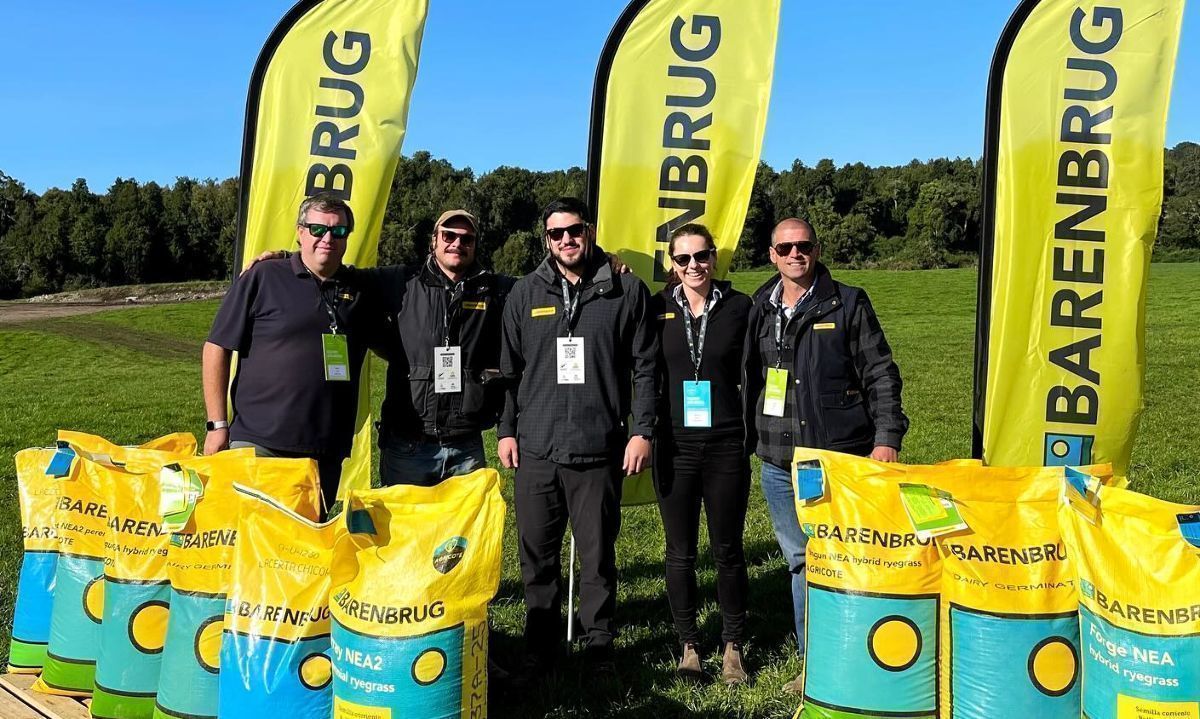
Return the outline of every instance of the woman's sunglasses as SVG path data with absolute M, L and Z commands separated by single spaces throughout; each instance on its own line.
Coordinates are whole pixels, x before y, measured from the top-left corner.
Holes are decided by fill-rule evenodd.
M 693 259 L 699 264 L 704 265 L 709 263 L 715 254 L 715 250 L 709 249 L 704 249 L 691 254 L 680 254 L 672 256 L 673 262 L 680 267 L 685 267 L 689 265 Z

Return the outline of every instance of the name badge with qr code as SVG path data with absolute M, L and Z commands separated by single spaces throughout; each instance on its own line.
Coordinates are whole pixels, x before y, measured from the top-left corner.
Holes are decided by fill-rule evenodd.
M 322 334 L 324 368 L 326 381 L 350 381 L 348 345 L 346 335 L 328 334 Z
M 584 384 L 585 378 L 585 351 L 583 338 L 561 338 L 557 338 L 557 350 L 558 384 Z
M 450 347 L 435 347 L 434 352 L 433 365 L 434 369 L 435 393 L 441 394 L 462 392 L 462 374 L 461 347 L 457 346 Z

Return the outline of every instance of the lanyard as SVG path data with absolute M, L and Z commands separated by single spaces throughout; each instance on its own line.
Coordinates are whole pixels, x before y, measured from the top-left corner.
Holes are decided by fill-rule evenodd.
M 782 299 L 775 314 L 775 328 L 776 360 L 776 368 L 781 368 L 783 347 L 782 342 L 783 319 L 784 314 Z
M 568 338 L 573 337 L 573 329 L 575 322 L 575 318 L 579 303 L 579 295 L 582 291 L 582 285 L 580 288 L 580 293 L 572 296 L 569 283 L 564 276 L 561 281 L 563 296 L 564 313 L 567 322 Z
M 336 335 L 338 331 L 337 309 L 340 302 L 338 296 L 336 284 L 334 287 L 334 299 L 332 303 L 328 299 L 325 292 L 324 283 L 305 267 L 309 275 L 314 281 L 318 290 L 318 295 L 330 321 L 330 329 L 331 333 Z
M 464 289 L 463 283 L 459 282 L 456 286 L 445 288 L 446 304 L 443 316 L 444 342 L 444 347 L 449 347 L 451 338 L 450 328 L 452 323 L 452 319 L 456 319 L 461 309 L 461 302 Z
M 694 369 L 694 379 L 699 382 L 699 375 L 708 322 L 712 303 L 707 299 L 698 334 L 698 340 L 694 337 L 692 324 L 693 320 L 690 303 L 684 295 L 682 304 L 684 312 L 682 316 L 685 327 L 685 334 L 688 344 L 689 352 Z

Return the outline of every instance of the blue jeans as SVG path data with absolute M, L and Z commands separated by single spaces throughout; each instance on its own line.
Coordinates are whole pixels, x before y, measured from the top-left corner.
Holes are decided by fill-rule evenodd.
M 796 514 L 791 472 L 764 461 L 762 465 L 761 478 L 762 490 L 766 501 L 775 535 L 792 576 L 791 581 L 794 622 L 799 650 L 803 656 L 805 636 L 804 632 L 806 593 L 806 548 L 808 537 L 803 533 Z
M 385 486 L 403 484 L 425 486 L 433 486 L 450 477 L 466 474 L 486 466 L 486 458 L 481 435 L 438 443 L 422 440 L 410 440 L 393 437 L 388 438 L 386 445 L 381 445 L 380 466 L 381 483 Z

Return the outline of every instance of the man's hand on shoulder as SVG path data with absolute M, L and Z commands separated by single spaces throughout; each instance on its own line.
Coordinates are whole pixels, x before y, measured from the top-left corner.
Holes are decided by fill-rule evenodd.
M 621 259 L 617 254 L 611 253 L 607 253 L 607 257 L 612 271 L 616 274 L 627 274 L 631 272 L 631 270 Z
M 259 255 L 248 262 L 243 269 L 243 273 L 259 262 L 274 259 L 278 259 L 288 257 L 289 255 L 286 251 L 280 250 L 269 250 L 263 252 Z
M 898 462 L 898 450 L 891 447 L 880 445 L 874 448 L 869 457 L 877 461 L 893 463 Z

